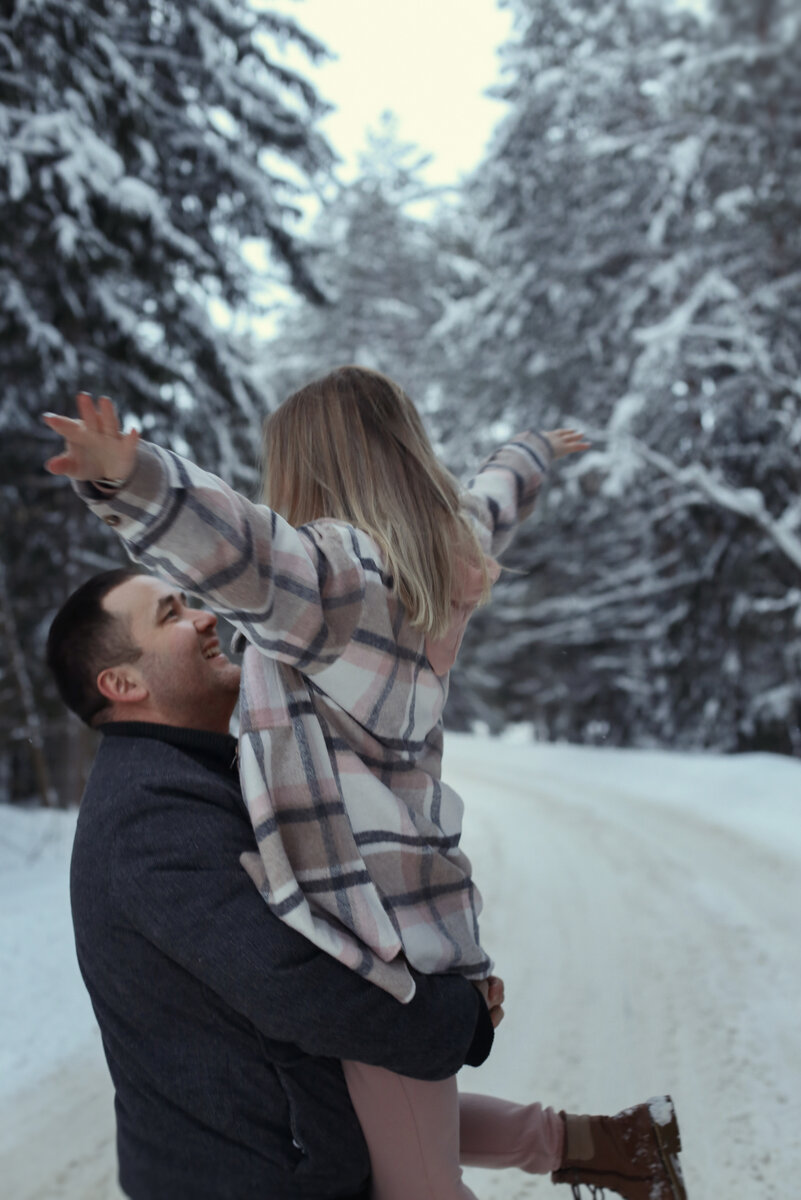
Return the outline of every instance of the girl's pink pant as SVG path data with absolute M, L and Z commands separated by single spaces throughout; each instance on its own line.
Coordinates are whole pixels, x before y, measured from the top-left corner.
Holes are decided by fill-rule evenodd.
M 530 1173 L 546 1173 L 558 1168 L 562 1160 L 564 1123 L 557 1113 L 538 1104 L 520 1105 L 485 1095 L 458 1093 L 455 1077 L 439 1082 L 422 1081 L 395 1074 L 382 1068 L 347 1061 L 343 1065 L 350 1095 L 369 1149 L 372 1175 L 372 1200 L 476 1200 L 473 1192 L 462 1182 L 460 1165 L 499 1168 L 514 1166 Z

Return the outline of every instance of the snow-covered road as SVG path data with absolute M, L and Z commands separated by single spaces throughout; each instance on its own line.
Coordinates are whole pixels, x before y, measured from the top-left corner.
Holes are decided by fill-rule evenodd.
M 0 1194 L 7 1200 L 121 1200 L 123 1195 L 116 1184 L 116 1159 L 114 1145 L 113 1092 L 98 1038 L 87 1042 L 40 1082 L 0 1101 Z
M 507 984 L 507 1014 L 490 1061 L 478 1071 L 466 1070 L 462 1085 L 581 1111 L 613 1111 L 663 1091 L 673 1093 L 682 1127 L 685 1171 L 691 1200 L 777 1200 L 796 1193 L 801 1172 L 801 1042 L 797 1015 L 801 973 L 801 764 L 769 756 L 728 758 L 525 745 L 451 735 L 446 753 L 445 774 L 466 798 L 465 843 L 484 895 L 483 938 Z M 14 1018 L 17 1060 L 14 1088 L 0 1087 L 0 1177 L 7 1200 L 115 1200 L 111 1097 L 96 1036 L 79 1018 L 71 1054 L 24 1079 L 25 1044 L 47 1018 L 40 1000 Z M 514 1200 L 559 1195 L 547 1179 L 472 1171 L 466 1177 L 481 1200 Z M 62 1012 L 81 985 L 67 955 L 59 990 L 48 1002 Z M 16 967 L 0 920 L 0 971 L 8 976 Z M 35 892 L 29 890 L 26 908 L 36 910 Z
M 764 1200 L 795 1194 L 801 1169 L 801 1041 L 798 1020 L 801 971 L 801 765 L 772 758 L 702 758 L 645 753 L 500 746 L 490 758 L 480 742 L 466 739 L 446 765 L 466 801 L 466 840 L 485 894 L 484 939 L 507 982 L 507 1015 L 490 1062 L 473 1076 L 482 1089 L 541 1099 L 575 1111 L 614 1111 L 661 1091 L 673 1093 L 683 1134 L 685 1170 L 691 1199 Z M 551 1183 L 471 1172 L 470 1183 L 484 1200 L 554 1194 Z

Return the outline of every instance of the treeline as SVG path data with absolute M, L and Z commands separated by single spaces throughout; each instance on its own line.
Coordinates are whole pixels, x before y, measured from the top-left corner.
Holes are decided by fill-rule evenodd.
M 254 433 L 261 419 L 262 399 L 241 346 L 210 317 L 212 306 L 236 312 L 256 309 L 256 287 L 323 301 L 292 228 L 299 200 L 329 178 L 334 154 L 315 128 L 325 106 L 307 76 L 325 49 L 287 17 L 255 10 L 243 0 L 41 0 L 8 0 L 0 6 L 0 437 L 3 546 L 7 598 L 0 675 L 0 734 L 7 745 L 0 788 L 18 796 L 56 792 L 61 801 L 77 798 L 85 757 L 74 723 L 65 719 L 41 664 L 45 638 L 52 613 L 80 580 L 122 559 L 120 547 L 90 520 L 62 482 L 47 477 L 41 467 L 54 441 L 38 419 L 43 409 L 64 409 L 79 388 L 116 396 L 126 416 L 139 418 L 147 434 L 190 452 L 245 487 L 255 479 Z M 267 243 L 269 275 L 256 277 L 242 250 L 253 238 Z M 288 70 L 277 48 L 288 41 L 307 54 L 307 75 Z M 12 655 L 15 637 L 24 650 L 20 660 Z
M 329 150 L 314 128 L 321 104 L 310 81 L 319 47 L 291 22 L 218 0 L 213 3 L 5 6 L 2 25 L 0 213 L 4 593 L 0 725 L 13 750 L 3 786 L 19 797 L 50 789 L 72 801 L 86 749 L 60 714 L 39 663 L 52 611 L 81 578 L 121 556 L 66 489 L 41 474 L 49 440 L 36 418 L 82 386 L 115 394 L 147 430 L 247 489 L 254 484 L 262 413 L 301 380 L 342 360 L 373 364 L 401 381 L 422 407 L 444 458 L 461 475 L 517 427 L 579 424 L 593 440 L 593 451 L 557 470 L 535 518 L 510 553 L 492 606 L 471 623 L 447 712 L 450 724 L 529 722 L 540 738 L 801 754 L 801 88 L 801 22 L 790 0 L 716 0 L 702 19 L 664 0 L 509 0 L 517 19 L 498 87 L 508 104 L 483 164 L 457 193 L 440 198 L 426 189 L 420 152 L 400 142 L 390 120 L 374 133 L 355 183 L 335 185 Z M 209 317 L 209 301 L 252 312 L 257 284 L 240 253 L 245 238 L 268 238 L 275 281 L 287 297 L 269 342 L 221 330 Z M 271 38 L 295 37 L 311 54 L 307 78 L 287 75 L 270 54 Z M 313 190 L 327 197 L 313 229 L 302 239 L 291 231 L 297 201 Z
M 424 219 L 419 211 L 426 198 L 412 148 L 393 143 L 390 124 L 375 137 L 360 180 L 337 195 L 317 225 L 317 265 L 335 304 L 332 312 L 302 306 L 287 315 L 275 343 L 265 348 L 265 375 L 279 395 L 302 376 L 338 360 L 365 359 L 401 379 L 424 408 L 450 466 L 467 472 L 495 442 L 520 427 L 577 424 L 593 438 L 593 451 L 557 470 L 534 522 L 518 538 L 490 609 L 473 618 L 453 683 L 447 718 L 452 724 L 529 722 L 539 737 L 585 742 L 801 753 L 801 110 L 801 18 L 791 3 L 721 0 L 702 20 L 670 3 L 515 0 L 516 33 L 505 51 L 501 92 L 509 105 L 485 160 L 457 197 Z

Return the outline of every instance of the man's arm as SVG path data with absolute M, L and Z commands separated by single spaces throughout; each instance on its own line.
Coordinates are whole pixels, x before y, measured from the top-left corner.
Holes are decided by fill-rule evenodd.
M 252 833 L 244 818 L 194 798 L 163 794 L 147 795 L 119 833 L 117 859 L 112 872 L 118 896 L 137 930 L 254 1024 L 267 1038 L 292 1043 L 310 1055 L 354 1059 L 422 1079 L 440 1079 L 452 1075 L 467 1062 L 477 1066 L 489 1054 L 493 1033 L 487 1007 L 475 987 L 460 976 L 416 976 L 417 990 L 413 1000 L 404 1005 L 318 949 L 272 914 L 239 864 L 240 851 L 253 848 Z

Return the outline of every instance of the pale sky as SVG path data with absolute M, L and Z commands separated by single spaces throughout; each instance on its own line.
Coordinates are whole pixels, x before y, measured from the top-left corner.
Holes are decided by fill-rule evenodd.
M 503 105 L 481 94 L 499 77 L 499 61 L 496 50 L 512 30 L 510 13 L 499 10 L 494 0 L 271 0 L 263 6 L 289 14 L 339 57 L 320 67 L 301 60 L 299 64 L 322 96 L 339 109 L 320 125 L 350 169 L 364 145 L 366 128 L 375 126 L 382 111 L 391 108 L 399 117 L 401 137 L 432 153 L 436 159 L 426 175 L 431 183 L 450 184 L 479 163 L 493 127 L 503 111 Z
M 494 0 L 249 0 L 253 7 L 286 13 L 337 57 L 318 65 L 289 47 L 285 62 L 299 70 L 336 110 L 319 124 L 343 162 L 338 172 L 344 180 L 355 177 L 359 152 L 364 148 L 366 130 L 377 126 L 381 113 L 389 108 L 399 117 L 399 135 L 434 157 L 424 176 L 433 185 L 452 185 L 481 162 L 493 128 L 504 112 L 504 105 L 484 95 L 487 89 L 500 80 L 499 48 L 512 34 L 512 16 Z M 255 239 L 245 246 L 245 256 L 252 265 L 270 275 L 269 256 L 262 243 Z M 231 315 L 220 301 L 212 301 L 215 319 L 226 325 Z M 665 0 L 688 8 L 703 9 L 708 0 Z M 298 201 L 309 216 L 317 210 L 315 200 Z M 272 329 L 272 316 L 255 322 L 261 332 Z M 279 153 L 276 165 L 277 173 L 291 173 Z M 264 294 L 271 295 L 276 285 L 271 281 Z M 268 38 L 271 53 L 276 45 Z

